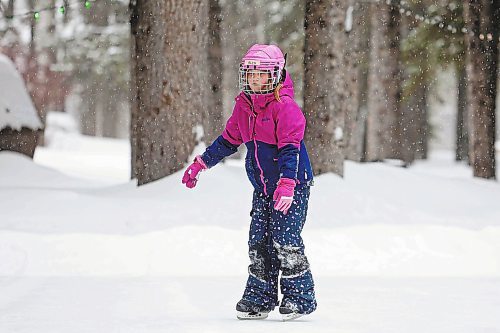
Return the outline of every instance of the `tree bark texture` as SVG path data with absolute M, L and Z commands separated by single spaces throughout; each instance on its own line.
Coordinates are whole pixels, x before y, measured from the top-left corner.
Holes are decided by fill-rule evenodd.
M 367 83 L 366 68 L 368 52 L 369 28 L 369 7 L 367 4 L 350 0 L 348 11 L 352 16 L 352 30 L 347 36 L 346 63 L 345 69 L 351 72 L 345 72 L 349 87 L 348 89 L 351 94 L 349 98 L 350 102 L 346 111 L 346 145 L 345 158 L 360 162 L 364 157 L 364 135 L 366 128 L 366 106 L 366 93 Z
M 402 75 L 400 49 L 400 14 L 397 6 L 388 5 L 383 1 L 372 4 L 371 22 L 371 34 L 370 67 L 368 81 L 368 107 L 367 130 L 367 161 L 377 161 L 386 158 L 401 158 L 402 133 L 400 124 L 402 120 L 401 107 L 400 103 L 401 99 Z
M 224 123 L 223 110 L 222 80 L 223 72 L 223 66 L 221 36 L 222 10 L 218 0 L 209 0 L 209 21 L 208 34 L 209 32 L 208 57 L 210 93 L 209 103 L 206 108 L 204 123 L 204 136 L 203 141 L 208 145 L 212 143 L 222 132 Z
M 427 83 L 424 81 L 418 84 L 410 96 L 401 105 L 402 118 L 401 123 L 401 147 L 399 150 L 399 156 L 405 166 L 409 166 L 417 159 L 423 159 L 427 158 L 428 144 L 428 126 L 427 115 L 428 107 L 427 103 L 428 89 Z
M 411 140 L 414 147 L 409 148 L 414 151 L 413 159 L 427 159 L 429 147 L 429 139 L 430 135 L 429 130 L 429 108 L 428 104 L 429 86 L 429 82 L 424 82 L 418 86 L 415 92 L 414 102 L 414 110 L 415 114 L 413 120 L 416 123 L 411 125 L 415 132 L 415 139 Z
M 500 2 L 496 0 L 466 0 L 464 4 L 464 12 L 465 22 L 468 32 L 466 37 L 467 57 L 468 99 L 470 108 L 471 126 L 469 133 L 472 166 L 474 176 L 488 179 L 496 177 L 495 142 L 495 114 L 498 70 L 500 15 Z
M 137 178 L 139 186 L 171 174 L 184 167 L 196 143 L 196 125 L 201 123 L 202 113 L 206 105 L 208 88 L 207 50 L 208 7 L 206 0 L 170 0 L 158 2 L 154 1 L 136 0 L 131 6 L 131 27 L 134 38 L 133 61 L 134 98 L 132 109 L 131 140 L 133 161 L 132 165 L 133 175 Z
M 460 66 L 458 70 L 458 83 L 457 110 L 456 133 L 456 161 L 468 161 L 468 128 L 467 95 L 466 90 L 467 82 L 466 71 L 464 66 Z
M 352 106 L 349 105 L 354 94 L 350 86 L 352 81 L 351 77 L 345 74 L 356 75 L 347 67 L 354 65 L 346 60 L 346 51 L 347 36 L 344 25 L 346 12 L 349 4 L 348 0 L 320 1 L 306 1 L 305 12 L 305 41 L 304 64 L 305 68 L 304 85 L 304 108 L 307 120 L 306 141 L 315 174 L 330 172 L 343 176 L 343 167 L 345 155 L 345 115 Z
M 428 83 L 427 66 L 424 64 L 417 67 L 412 63 L 416 57 L 425 59 L 429 57 L 426 50 L 422 50 L 417 54 L 413 51 L 411 56 L 407 56 L 406 62 L 401 66 L 403 75 L 401 87 L 406 84 L 408 91 L 400 97 L 400 118 L 397 124 L 401 141 L 399 152 L 399 157 L 403 162 L 403 166 L 409 166 L 417 159 L 423 158 L 426 154 L 427 148 L 427 107 Z M 415 31 L 420 21 L 410 17 L 402 17 L 401 24 L 401 41 L 409 38 L 410 31 Z

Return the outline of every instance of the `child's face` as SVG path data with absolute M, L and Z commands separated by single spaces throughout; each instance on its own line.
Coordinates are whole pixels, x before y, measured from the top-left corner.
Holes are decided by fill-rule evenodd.
M 247 81 L 251 90 L 254 92 L 258 92 L 268 90 L 270 86 L 270 73 L 257 70 L 249 70 L 247 73 Z

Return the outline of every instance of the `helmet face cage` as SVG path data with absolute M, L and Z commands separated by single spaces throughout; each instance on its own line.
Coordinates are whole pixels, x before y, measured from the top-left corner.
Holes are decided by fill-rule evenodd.
M 250 94 L 268 94 L 273 92 L 281 80 L 282 69 L 274 62 L 264 62 L 260 60 L 246 60 L 240 64 L 239 73 L 239 89 L 244 92 Z M 260 90 L 252 90 L 250 86 L 250 80 L 255 80 L 255 77 L 259 78 L 267 73 L 268 77 L 266 81 L 257 80 L 261 85 Z

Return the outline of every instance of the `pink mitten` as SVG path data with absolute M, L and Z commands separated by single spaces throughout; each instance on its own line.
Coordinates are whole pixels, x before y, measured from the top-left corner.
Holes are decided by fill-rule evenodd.
M 199 155 L 197 155 L 193 163 L 188 167 L 183 176 L 182 181 L 183 184 L 186 184 L 186 187 L 190 188 L 194 188 L 196 185 L 198 179 L 197 178 L 198 173 L 203 170 L 207 169 L 206 165 Z
M 293 202 L 294 189 L 296 184 L 295 180 L 287 178 L 281 178 L 277 184 L 277 188 L 274 193 L 273 200 L 276 201 L 274 208 L 275 209 L 282 212 L 286 215 Z

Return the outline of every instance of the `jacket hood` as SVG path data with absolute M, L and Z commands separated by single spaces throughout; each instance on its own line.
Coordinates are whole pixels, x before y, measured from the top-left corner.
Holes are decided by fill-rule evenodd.
M 293 100 L 294 96 L 294 87 L 293 82 L 289 73 L 286 70 L 286 74 L 285 79 L 283 83 L 283 86 L 280 91 L 280 96 L 288 96 L 292 98 Z

